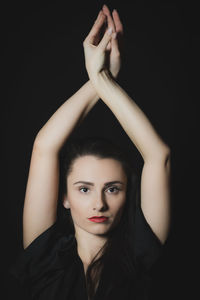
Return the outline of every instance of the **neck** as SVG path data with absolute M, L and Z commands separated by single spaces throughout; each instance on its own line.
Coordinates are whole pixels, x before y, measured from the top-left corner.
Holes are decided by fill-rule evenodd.
M 89 265 L 92 260 L 98 252 L 103 246 L 107 240 L 107 239 L 108 238 L 97 235 L 90 233 L 86 231 L 79 227 L 75 229 L 75 237 L 77 241 L 77 249 L 79 257 L 80 257 L 84 264 L 85 264 Z

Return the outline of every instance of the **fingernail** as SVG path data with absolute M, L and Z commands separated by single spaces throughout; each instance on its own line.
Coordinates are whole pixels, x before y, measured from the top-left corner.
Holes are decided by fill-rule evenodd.
M 111 26 L 108 30 L 108 34 L 111 35 L 112 33 L 112 28 Z

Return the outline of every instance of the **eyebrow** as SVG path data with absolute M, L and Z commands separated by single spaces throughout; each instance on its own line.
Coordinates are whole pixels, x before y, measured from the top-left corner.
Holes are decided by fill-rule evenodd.
M 124 183 L 120 181 L 110 181 L 112 182 L 108 182 L 104 184 L 105 187 L 113 184 L 117 184 L 116 183 L 124 185 Z M 81 183 L 89 185 L 94 186 L 94 183 L 86 181 L 77 181 L 79 182 L 75 182 L 74 185 L 77 184 Z

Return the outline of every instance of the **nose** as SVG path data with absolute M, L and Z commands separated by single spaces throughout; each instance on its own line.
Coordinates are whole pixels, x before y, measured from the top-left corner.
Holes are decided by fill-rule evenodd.
M 107 210 L 108 206 L 106 201 L 105 196 L 103 192 L 101 192 L 97 194 L 95 199 L 94 202 L 93 210 L 102 211 L 103 211 Z

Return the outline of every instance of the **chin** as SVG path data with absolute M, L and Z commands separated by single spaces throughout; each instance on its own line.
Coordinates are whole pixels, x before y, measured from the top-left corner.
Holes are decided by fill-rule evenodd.
M 89 221 L 90 223 L 85 224 L 75 223 L 78 227 L 87 232 L 96 235 L 105 235 L 112 230 L 113 226 L 115 227 L 116 226 L 112 223 L 114 222 L 97 223 Z
M 109 231 L 110 227 L 110 224 L 109 227 L 107 223 L 107 225 L 105 224 L 98 224 L 94 223 L 94 225 L 92 224 L 94 226 L 90 226 L 84 229 L 85 228 L 82 228 L 92 234 L 100 235 L 104 235 L 105 234 Z
M 91 224 L 90 226 L 87 226 L 88 229 L 92 231 L 101 232 L 101 231 L 103 232 L 107 231 L 110 227 L 110 223 L 109 225 L 107 224 L 103 224 L 93 223 L 95 224 Z

